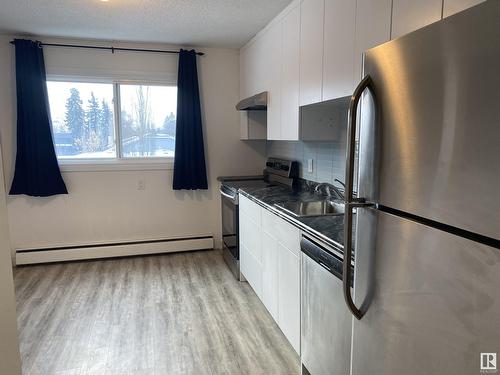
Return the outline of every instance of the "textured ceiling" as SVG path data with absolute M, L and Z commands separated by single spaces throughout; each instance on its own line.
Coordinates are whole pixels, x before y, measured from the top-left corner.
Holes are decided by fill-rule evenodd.
M 69 37 L 129 41 L 157 42 L 188 45 L 222 47 L 240 47 L 292 1 L 290 0 L 111 0 L 104 2 L 97 0 L 0 0 L 0 31 L 49 36 Z

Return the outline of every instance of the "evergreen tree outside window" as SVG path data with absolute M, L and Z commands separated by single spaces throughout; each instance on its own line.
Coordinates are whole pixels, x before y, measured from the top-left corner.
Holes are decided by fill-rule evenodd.
M 84 160 L 155 158 L 173 158 L 175 149 L 175 138 L 177 91 L 176 86 L 140 84 L 102 83 L 62 81 L 49 81 L 47 83 L 52 121 L 53 138 L 58 159 L 67 161 L 76 160 Z M 118 118 L 114 112 L 120 110 Z
M 53 138 L 58 159 L 95 159 L 116 158 L 116 146 L 113 138 L 108 136 L 114 133 L 114 114 L 112 109 L 114 100 L 113 84 L 49 81 L 47 83 L 52 122 Z
M 65 118 L 64 122 L 65 128 L 59 130 L 65 132 L 69 132 L 74 140 L 81 139 L 84 126 L 85 116 L 85 112 L 83 108 L 83 103 L 81 99 L 79 90 L 76 88 L 70 88 L 70 96 L 67 98 L 65 108 L 66 106 Z M 75 144 L 75 151 L 81 151 L 80 145 Z

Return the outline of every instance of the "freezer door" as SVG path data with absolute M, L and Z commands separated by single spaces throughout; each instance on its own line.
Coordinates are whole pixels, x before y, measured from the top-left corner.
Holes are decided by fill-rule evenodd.
M 440 375 L 444 374 L 463 375 L 480 374 L 480 353 L 500 353 L 500 250 L 482 245 L 463 238 L 373 209 L 361 209 L 357 215 L 355 290 L 355 302 L 366 313 L 361 320 L 354 320 L 353 331 L 352 375 Z
M 500 239 L 500 199 L 498 199 L 500 183 L 500 75 L 498 71 L 500 58 L 500 1 L 488 1 L 480 5 L 366 52 L 364 64 L 364 73 L 371 76 L 375 94 L 376 112 L 371 104 L 372 98 L 367 93 L 362 103 L 359 155 L 360 161 L 359 195 L 389 207 L 496 239 Z

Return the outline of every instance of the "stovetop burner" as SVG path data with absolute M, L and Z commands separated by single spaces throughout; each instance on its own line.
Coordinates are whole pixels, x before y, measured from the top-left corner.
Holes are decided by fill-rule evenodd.
M 267 159 L 263 175 L 259 176 L 229 176 L 219 177 L 218 179 L 226 190 L 228 189 L 235 193 L 242 187 L 265 187 L 273 185 L 279 185 L 292 186 L 298 175 L 298 162 L 271 157 Z

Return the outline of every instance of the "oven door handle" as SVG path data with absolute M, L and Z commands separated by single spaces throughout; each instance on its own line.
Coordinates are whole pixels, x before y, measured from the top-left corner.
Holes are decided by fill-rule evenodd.
M 219 189 L 220 193 L 222 196 L 227 198 L 234 202 L 236 205 L 236 197 L 238 196 L 233 196 L 225 192 L 221 189 Z

